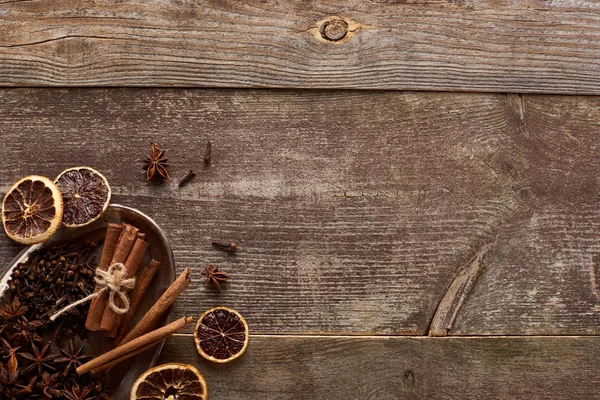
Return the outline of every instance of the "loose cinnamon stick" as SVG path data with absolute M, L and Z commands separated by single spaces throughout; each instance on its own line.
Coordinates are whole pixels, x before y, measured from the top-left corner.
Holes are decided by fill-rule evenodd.
M 112 223 L 107 226 L 103 249 L 100 261 L 98 267 L 99 268 L 106 271 L 112 258 L 120 236 L 122 231 L 122 225 Z M 86 321 L 86 329 L 93 331 L 100 330 L 100 322 L 104 309 L 103 302 L 100 306 L 101 298 L 104 297 L 104 302 L 106 298 L 106 293 L 104 293 L 100 296 L 94 297 L 91 302 Z M 99 290 L 98 286 L 95 287 L 95 293 Z
M 143 267 L 139 276 L 136 280 L 135 286 L 130 295 L 130 307 L 128 312 L 121 319 L 117 337 L 115 340 L 116 344 L 120 342 L 126 334 L 128 326 L 144 295 L 160 266 L 160 262 L 154 259 L 152 259 L 148 266 Z
M 168 337 L 181 329 L 193 321 L 193 317 L 184 317 L 161 328 L 157 329 L 112 350 L 82 365 L 75 370 L 80 375 L 108 364 L 118 359 L 123 360 L 134 355 L 135 351 L 147 346 L 152 343 L 156 343 Z
M 159 319 L 169 308 L 183 291 L 189 285 L 190 281 L 191 270 L 187 267 L 181 275 L 177 278 L 139 322 L 125 337 L 118 345 L 121 346 L 148 332 L 155 326 Z
M 136 350 L 117 358 L 112 361 L 95 368 L 90 371 L 93 375 L 103 371 L 109 371 L 113 367 L 121 362 L 126 360 L 136 355 L 152 348 L 159 344 L 165 339 L 160 339 L 156 341 L 142 347 Z
M 124 264 L 126 273 L 125 280 L 134 277 L 140 265 L 144 255 L 148 247 L 148 243 L 145 241 L 138 238 L 133 247 Z M 121 316 L 112 310 L 107 303 L 102 318 L 101 325 L 101 330 L 106 331 L 106 337 L 116 337 Z M 120 298 L 116 297 L 115 301 L 119 307 L 123 306 Z
M 123 224 L 121 234 L 111 257 L 106 266 L 106 270 L 111 265 L 115 263 L 124 263 L 137 238 L 138 229 L 128 224 Z M 102 318 L 105 310 L 108 296 L 106 293 L 94 298 L 95 302 L 93 301 L 88 312 L 89 329 L 86 321 L 86 328 L 89 330 L 100 330 Z

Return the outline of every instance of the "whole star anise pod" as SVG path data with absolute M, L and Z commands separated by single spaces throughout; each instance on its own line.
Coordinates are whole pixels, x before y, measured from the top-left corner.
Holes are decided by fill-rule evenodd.
M 0 365 L 0 387 L 5 386 L 10 386 L 16 382 L 20 374 L 19 370 L 18 361 L 14 353 L 9 353 L 8 360 L 4 366 L 1 362 Z
M 38 336 L 36 335 L 35 331 L 40 328 L 43 324 L 43 322 L 38 320 L 30 322 L 26 317 L 20 317 L 20 320 L 14 324 L 15 333 L 11 337 L 12 340 L 23 343 L 29 342 L 32 339 L 37 339 Z
M 58 388 L 61 384 L 59 381 L 59 373 L 51 374 L 47 372 L 44 372 L 41 380 L 37 385 L 38 388 L 40 388 L 45 396 L 50 399 L 53 398 L 60 398 L 63 393 L 64 392 Z
M 90 355 L 83 354 L 84 349 L 84 345 L 76 347 L 73 340 L 69 340 L 69 350 L 63 349 L 65 348 L 60 348 L 61 356 L 55 359 L 53 363 L 62 363 L 66 365 L 63 372 L 63 376 L 67 376 L 69 372 L 72 368 L 74 370 L 82 364 L 82 362 L 90 358 Z
M 63 392 L 64 396 L 69 400 L 92 400 L 96 398 L 92 393 L 93 387 L 89 386 L 81 388 L 77 382 L 73 382 L 73 384 L 70 389 Z
M 15 296 L 13 300 L 0 312 L 0 317 L 10 321 L 23 315 L 27 312 L 28 308 L 21 304 L 20 300 Z
M 158 176 L 165 180 L 169 179 L 169 175 L 166 167 L 170 166 L 167 161 L 168 161 L 164 154 L 164 150 L 161 150 L 158 144 L 151 142 L 151 148 L 150 153 L 146 155 L 145 163 L 142 169 L 146 170 L 146 177 L 148 181 L 149 181 Z
M 11 393 L 12 397 L 21 398 L 27 396 L 28 399 L 34 391 L 36 387 L 36 383 L 38 378 L 37 376 L 33 376 L 26 385 L 20 384 L 16 384 Z
M 10 367 L 13 366 L 18 365 L 18 362 L 16 356 L 21 346 L 17 347 L 13 347 L 10 343 L 3 338 L 0 338 L 0 340 L 2 343 L 2 349 L 0 350 L 3 355 L 3 359 L 8 359 L 7 365 Z
M 49 342 L 40 350 L 33 340 L 31 342 L 31 347 L 33 354 L 29 353 L 18 353 L 18 355 L 27 360 L 31 361 L 30 365 L 23 369 L 24 374 L 36 368 L 37 368 L 38 373 L 41 377 L 43 375 L 44 369 L 51 370 L 55 370 L 55 368 L 49 363 L 59 356 L 51 353 L 47 354 L 50 349 L 51 342 Z
M 0 363 L 0 388 L 4 387 L 8 387 L 16 383 L 19 375 L 19 373 L 16 367 L 14 368 L 7 366 L 6 367 Z
M 231 277 L 227 273 L 220 271 L 218 266 L 209 265 L 201 271 L 201 274 L 207 277 L 207 286 L 214 285 L 221 293 L 222 291 L 221 287 L 219 282 L 223 282 L 229 280 Z

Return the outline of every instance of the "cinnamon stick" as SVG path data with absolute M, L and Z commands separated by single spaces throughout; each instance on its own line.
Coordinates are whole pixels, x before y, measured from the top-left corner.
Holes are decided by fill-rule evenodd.
M 116 248 L 112 259 L 110 264 L 119 263 L 124 263 L 137 239 L 138 232 L 138 228 L 128 224 L 124 224 L 123 231 Z
M 121 362 L 147 350 L 151 349 L 159 344 L 164 340 L 160 339 L 150 343 L 140 348 L 115 359 L 114 360 L 95 368 L 90 371 L 93 375 L 103 371 L 108 371 L 113 367 Z
M 124 263 L 137 237 L 138 229 L 128 224 L 123 224 L 122 230 L 120 236 L 116 245 L 113 249 L 113 253 L 106 266 L 106 270 L 111 265 L 115 263 Z M 102 318 L 105 310 L 108 296 L 106 292 L 101 295 L 94 298 L 95 302 L 93 300 L 88 313 L 88 317 L 89 325 L 86 321 L 86 328 L 89 330 L 100 330 Z
M 139 349 L 147 346 L 152 343 L 156 343 L 168 337 L 193 322 L 193 317 L 184 317 L 161 328 L 157 329 L 112 350 L 82 365 L 75 370 L 80 375 L 106 365 L 118 359 L 123 360 L 132 356 Z
M 189 285 L 190 281 L 191 270 L 187 267 L 183 272 L 171 285 L 138 323 L 125 337 L 119 344 L 119 347 L 143 335 L 151 330 L 156 324 L 160 318 L 169 308 L 183 291 Z
M 148 242 L 137 238 L 133 247 L 124 264 L 126 273 L 125 280 L 134 277 L 140 265 L 144 255 L 148 247 Z M 106 337 L 116 337 L 118 331 L 118 327 L 122 316 L 118 314 L 107 304 L 105 307 L 100 326 L 102 330 L 106 331 Z M 123 306 L 120 298 L 116 297 L 115 301 L 119 307 Z
M 101 258 L 98 267 L 103 270 L 106 271 L 112 258 L 120 236 L 122 231 L 122 226 L 119 224 L 110 223 L 107 227 Z M 86 322 L 86 329 L 93 331 L 100 330 L 100 322 L 104 309 L 104 303 L 98 305 L 103 297 L 106 302 L 106 292 L 101 295 L 93 298 L 90 305 Z M 99 290 L 98 286 L 96 284 L 95 293 Z
M 122 340 L 126 333 L 130 322 L 145 293 L 153 279 L 160 265 L 159 261 L 152 259 L 148 265 L 142 268 L 141 272 L 136 280 L 135 286 L 130 295 L 130 307 L 128 312 L 122 317 L 115 342 L 118 343 Z

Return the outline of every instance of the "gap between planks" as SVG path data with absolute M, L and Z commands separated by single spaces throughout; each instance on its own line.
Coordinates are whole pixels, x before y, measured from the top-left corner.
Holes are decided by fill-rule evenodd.
M 249 334 L 250 338 L 283 338 L 288 339 L 295 338 L 336 339 L 399 339 L 403 338 L 410 339 L 435 339 L 433 340 L 456 339 L 466 340 L 471 339 L 569 339 L 592 338 L 600 338 L 600 335 L 472 335 L 450 336 L 436 336 L 420 335 L 416 336 L 406 335 L 353 335 L 355 334 L 341 335 L 313 334 Z M 184 337 L 188 337 L 192 338 L 195 334 L 187 333 L 176 333 L 171 336 Z

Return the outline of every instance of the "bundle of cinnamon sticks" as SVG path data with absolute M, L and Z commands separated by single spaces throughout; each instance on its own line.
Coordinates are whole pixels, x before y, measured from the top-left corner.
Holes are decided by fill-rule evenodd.
M 80 374 L 91 370 L 94 373 L 107 369 L 122 361 L 154 346 L 192 321 L 191 317 L 184 318 L 164 327 L 152 331 L 177 298 L 187 287 L 191 281 L 191 270 L 187 267 L 131 330 L 127 333 L 127 328 L 137 309 L 143 296 L 157 272 L 160 265 L 159 261 L 152 259 L 148 265 L 142 268 L 136 280 L 135 285 L 129 295 L 129 310 L 124 314 L 118 314 L 108 305 L 108 296 L 105 291 L 92 299 L 86 322 L 86 329 L 93 331 L 104 331 L 106 336 L 114 339 L 116 346 L 112 351 L 87 363 L 77 370 Z M 108 226 L 101 258 L 98 268 L 107 271 L 112 264 L 121 263 L 125 266 L 125 279 L 134 278 L 148 247 L 144 234 L 129 224 L 122 224 L 109 224 Z M 122 306 L 119 298 L 115 298 L 115 302 L 119 302 L 118 307 Z M 97 286 L 96 293 L 100 290 Z
M 91 331 L 103 330 L 108 338 L 116 338 L 119 334 L 124 335 L 127 326 L 141 299 L 157 271 L 160 264 L 157 260 L 152 260 L 149 265 L 143 268 L 133 289 L 129 294 L 129 311 L 125 314 L 118 314 L 108 305 L 108 295 L 106 291 L 93 298 L 89 309 L 85 327 Z M 148 242 L 145 241 L 145 234 L 141 233 L 139 229 L 129 224 L 108 224 L 103 250 L 98 268 L 106 271 L 111 264 L 122 263 L 125 267 L 125 278 L 127 279 L 135 277 L 148 246 Z M 116 297 L 114 301 L 119 308 L 123 306 L 121 299 Z M 100 289 L 96 286 L 96 292 Z

